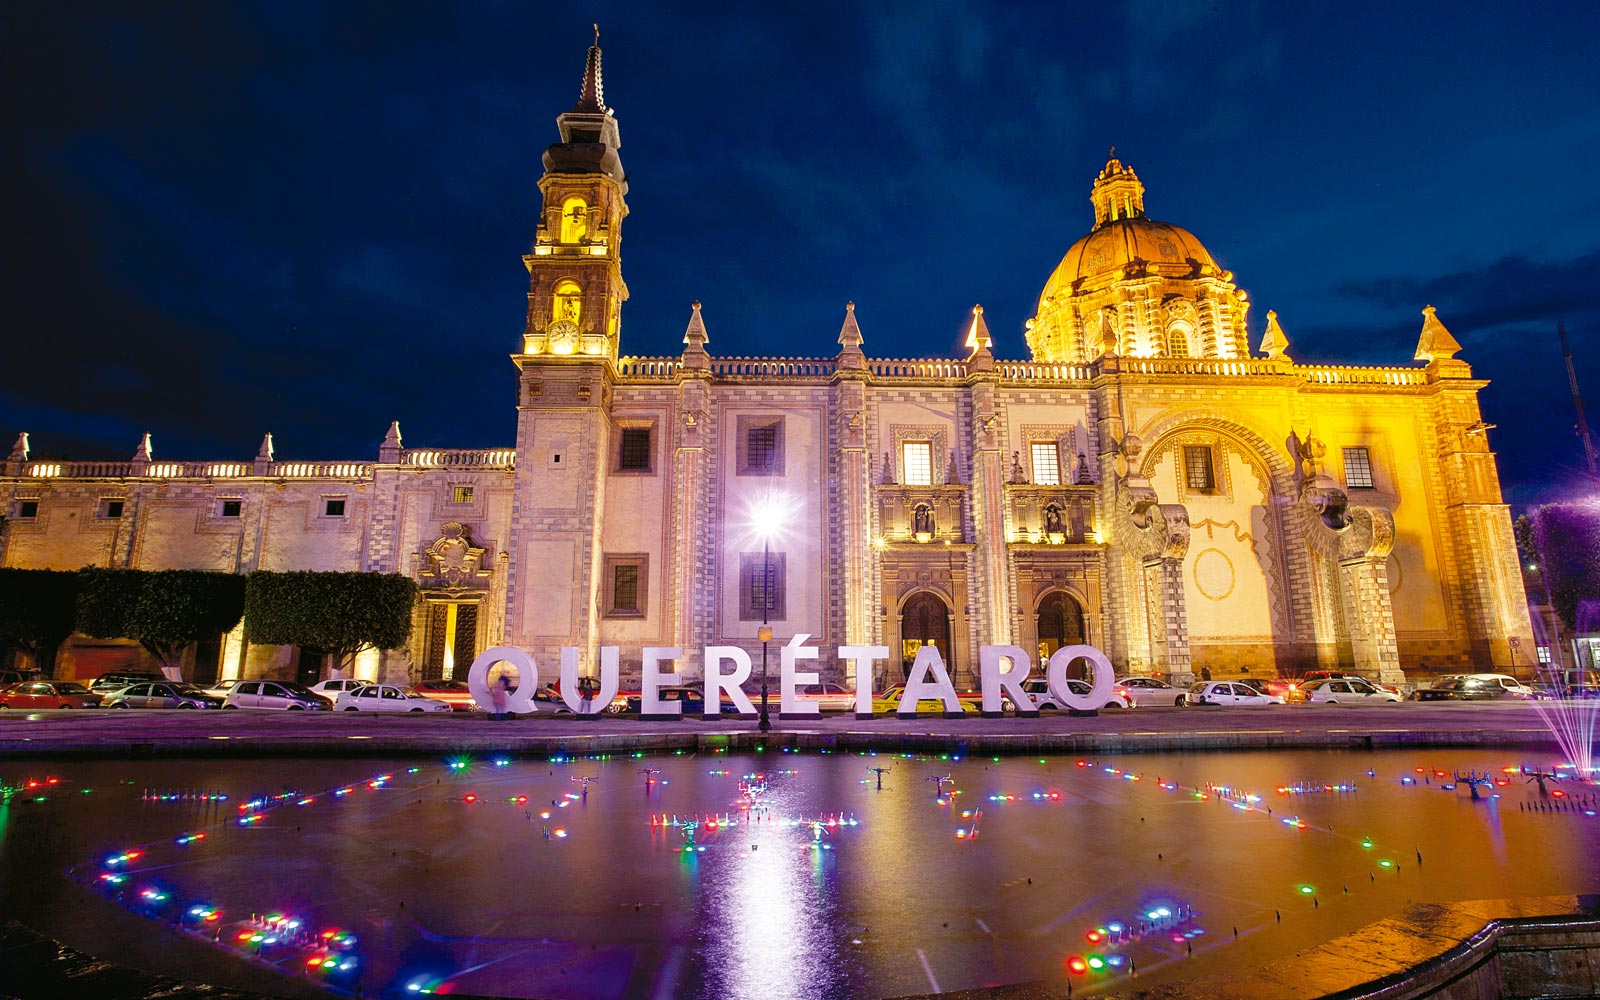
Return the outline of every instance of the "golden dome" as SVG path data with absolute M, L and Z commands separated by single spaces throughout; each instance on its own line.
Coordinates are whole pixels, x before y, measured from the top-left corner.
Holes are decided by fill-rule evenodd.
M 1207 268 L 1216 269 L 1215 261 L 1197 238 L 1182 227 L 1141 217 L 1132 217 L 1103 223 L 1072 245 L 1046 283 L 1041 302 L 1061 290 L 1070 290 L 1080 279 L 1109 275 L 1120 277 L 1128 273 L 1129 266 L 1172 277 L 1199 276 Z

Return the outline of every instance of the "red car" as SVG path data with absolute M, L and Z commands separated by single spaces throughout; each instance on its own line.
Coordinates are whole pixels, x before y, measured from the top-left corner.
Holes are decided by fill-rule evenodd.
M 67 709 L 100 707 L 102 696 L 75 682 L 65 681 L 36 681 L 11 684 L 0 690 L 0 709 Z
M 448 680 L 441 679 L 416 682 L 413 686 L 414 690 L 423 697 L 448 703 L 453 711 L 477 711 L 479 707 L 472 695 L 469 686 L 465 681 L 452 679 Z

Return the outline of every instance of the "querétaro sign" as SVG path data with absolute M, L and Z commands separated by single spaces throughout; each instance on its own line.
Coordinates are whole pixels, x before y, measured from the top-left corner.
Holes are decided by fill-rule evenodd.
M 1044 667 L 1050 697 L 1071 709 L 1094 710 L 1111 700 L 1115 671 L 1101 650 L 1085 644 L 1058 648 Z M 1005 700 L 1024 713 L 1036 711 L 1036 704 L 1022 686 L 1032 672 L 1032 662 L 1023 648 L 1009 645 L 980 646 L 981 710 L 986 714 L 1000 714 Z M 743 647 L 723 645 L 704 647 L 704 715 L 719 716 L 724 700 L 733 706 L 734 714 L 755 715 L 755 709 L 741 685 L 750 679 L 753 662 Z M 511 646 L 496 646 L 478 654 L 469 671 L 468 684 L 477 703 L 486 710 L 495 711 L 488 681 L 489 670 L 502 661 L 518 669 L 518 687 L 508 693 L 504 711 L 527 714 L 539 711 L 533 695 L 541 685 L 538 666 L 531 654 Z M 616 696 L 619 685 L 619 646 L 600 647 L 599 690 L 580 688 L 578 647 L 562 647 L 559 673 L 561 698 L 578 715 L 601 715 Z M 915 717 L 919 700 L 940 701 L 947 713 L 964 711 L 936 646 L 920 646 L 895 714 Z M 820 703 L 799 697 L 798 690 L 820 682 L 818 673 L 797 668 L 797 661 L 818 659 L 820 647 L 804 645 L 810 634 L 798 634 L 781 648 L 777 690 L 780 711 L 785 717 L 820 713 Z M 660 689 L 684 684 L 681 671 L 664 667 L 683 659 L 683 648 L 646 646 L 642 652 L 641 715 L 659 717 L 681 715 L 682 701 L 659 699 Z M 841 646 L 837 657 L 855 664 L 856 715 L 873 715 L 872 662 L 889 658 L 888 646 Z M 1078 659 L 1091 664 L 1092 685 L 1089 694 L 1076 694 L 1066 682 L 1068 666 Z M 723 664 L 732 663 L 732 671 L 723 673 Z

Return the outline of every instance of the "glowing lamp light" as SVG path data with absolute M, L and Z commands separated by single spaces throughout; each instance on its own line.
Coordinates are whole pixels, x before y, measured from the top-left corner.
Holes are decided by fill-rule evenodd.
M 1297 887 L 1299 892 L 1304 895 L 1311 895 L 1315 893 L 1315 887 L 1307 884 L 1302 884 Z
M 1105 968 L 1105 961 L 1099 956 L 1090 956 L 1087 960 L 1087 964 L 1089 968 L 1097 971 Z
M 1381 868 L 1391 868 L 1394 866 L 1394 862 L 1389 859 L 1381 859 L 1378 863 Z
M 1365 849 L 1371 849 L 1373 846 L 1373 841 L 1369 838 L 1363 838 L 1360 845 Z
M 464 801 L 469 804 L 477 802 L 477 795 L 469 793 L 464 797 Z
M 1087 961 L 1083 958 L 1078 956 L 1074 956 L 1068 959 L 1067 966 L 1069 972 L 1075 975 L 1082 975 L 1086 973 L 1089 967 Z

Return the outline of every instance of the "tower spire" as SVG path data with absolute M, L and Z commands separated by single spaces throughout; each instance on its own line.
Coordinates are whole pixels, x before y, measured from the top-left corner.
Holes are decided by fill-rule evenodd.
M 604 102 L 601 55 L 598 24 L 594 23 L 594 43 L 588 48 L 585 70 L 581 86 L 578 102 L 572 110 L 579 113 L 602 114 L 607 110 Z

